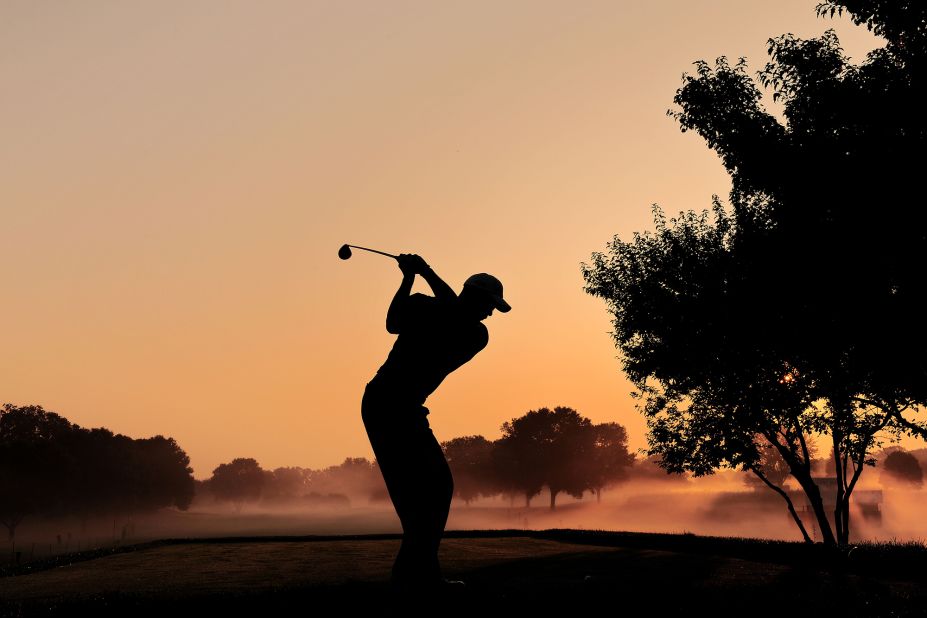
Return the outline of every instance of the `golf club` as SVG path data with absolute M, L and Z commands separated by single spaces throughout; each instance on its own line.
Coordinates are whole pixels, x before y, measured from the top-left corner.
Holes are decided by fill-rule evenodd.
M 381 251 L 364 247 L 346 244 L 345 244 L 338 250 L 338 255 L 342 260 L 346 260 L 352 257 L 351 247 L 358 249 L 386 256 L 398 260 L 398 256 Z

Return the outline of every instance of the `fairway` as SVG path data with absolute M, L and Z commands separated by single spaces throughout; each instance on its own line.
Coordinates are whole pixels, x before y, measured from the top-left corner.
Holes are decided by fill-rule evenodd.
M 290 588 L 342 585 L 353 583 L 386 583 L 399 541 L 345 541 L 289 542 L 195 543 L 162 546 L 109 556 L 24 576 L 0 579 L 0 598 L 11 600 L 57 597 L 72 599 L 105 597 L 112 594 L 182 597 L 201 595 L 221 595 L 246 591 L 253 593 Z M 456 576 L 485 567 L 522 559 L 558 556 L 578 552 L 603 552 L 612 548 L 582 546 L 525 538 L 449 539 L 444 542 L 442 557 L 447 576 Z
M 647 539 L 622 546 L 612 541 L 597 544 L 595 536 L 581 543 L 514 535 L 496 537 L 446 538 L 441 551 L 446 576 L 467 581 L 465 593 L 442 602 L 441 615 L 463 616 L 490 609 L 536 615 L 559 615 L 564 612 L 645 610 L 652 615 L 673 615 L 700 610 L 721 616 L 780 615 L 784 607 L 792 617 L 838 611 L 847 616 L 923 616 L 927 591 L 923 583 L 902 578 L 869 577 L 782 560 L 750 560 L 693 549 L 680 536 L 680 551 L 666 551 L 665 538 L 659 549 L 646 548 Z M 225 615 L 298 615 L 332 606 L 344 615 L 382 614 L 399 615 L 386 580 L 399 540 L 349 538 L 345 540 L 261 539 L 175 542 L 107 556 L 29 574 L 0 578 L 3 616 L 69 615 L 76 611 L 92 611 L 96 615 L 184 615 L 218 611 Z

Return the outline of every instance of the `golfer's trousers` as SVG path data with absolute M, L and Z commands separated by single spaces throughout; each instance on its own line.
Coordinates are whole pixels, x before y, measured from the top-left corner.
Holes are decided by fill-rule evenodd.
M 403 533 L 402 543 L 392 570 L 392 578 L 395 583 L 410 583 L 434 581 L 442 578 L 437 555 L 448 516 L 453 490 L 453 480 L 444 454 L 427 421 L 428 409 L 420 405 L 403 405 L 395 394 L 367 385 L 362 404 L 362 418 L 391 499 L 401 522 Z

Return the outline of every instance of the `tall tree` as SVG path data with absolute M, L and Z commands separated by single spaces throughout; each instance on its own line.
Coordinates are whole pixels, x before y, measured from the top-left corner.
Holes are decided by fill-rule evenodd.
M 522 416 L 502 425 L 502 438 L 498 441 L 495 451 L 497 465 L 501 464 L 504 475 L 501 480 L 520 490 L 526 497 L 526 505 L 530 504 L 530 499 L 546 485 L 550 491 L 550 508 L 555 510 L 557 494 L 564 492 L 578 498 L 591 486 L 592 479 L 584 473 L 588 470 L 584 460 L 593 458 L 595 438 L 590 421 L 571 408 L 559 406 L 553 409 L 545 408 L 530 411 Z
M 927 401 L 927 325 L 920 317 L 927 290 L 919 263 L 927 246 L 927 210 L 921 207 L 919 159 L 910 155 L 927 146 L 927 117 L 923 114 L 927 12 L 923 3 L 883 0 L 820 3 L 819 14 L 845 12 L 887 40 L 858 66 L 848 62 L 833 31 L 806 41 L 787 34 L 769 41 L 770 60 L 756 82 L 747 75 L 745 62 L 700 63 L 675 96 L 675 116 L 684 130 L 696 130 L 718 154 L 731 176 L 730 215 L 716 202 L 713 220 L 690 212 L 669 223 L 657 212 L 657 230 L 624 243 L 615 237 L 607 256 L 598 253 L 584 270 L 588 292 L 605 298 L 615 318 L 615 339 L 624 356 L 624 368 L 643 393 L 652 453 L 660 454 L 667 469 L 706 474 L 721 466 L 745 467 L 783 497 L 805 539 L 810 540 L 785 491 L 763 475 L 759 448 L 764 441 L 776 449 L 807 496 L 826 543 L 848 543 L 850 498 L 873 448 L 902 432 L 927 436 L 927 426 L 914 415 Z M 827 435 L 833 454 L 836 491 L 832 528 L 812 474 L 808 440 L 813 433 Z M 782 120 L 762 107 L 760 84 L 784 105 Z

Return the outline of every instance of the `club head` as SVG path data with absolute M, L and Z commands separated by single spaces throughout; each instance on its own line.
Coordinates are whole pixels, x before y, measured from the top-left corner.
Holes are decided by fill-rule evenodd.
M 352 252 L 350 247 L 347 243 L 339 249 L 338 254 L 339 258 L 343 260 L 347 260 L 352 256 Z

